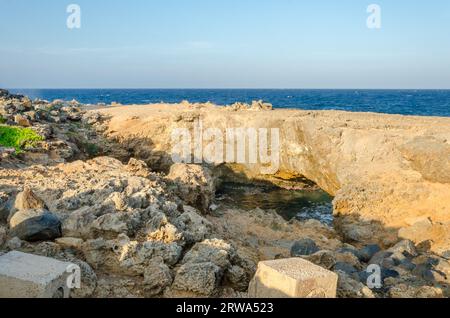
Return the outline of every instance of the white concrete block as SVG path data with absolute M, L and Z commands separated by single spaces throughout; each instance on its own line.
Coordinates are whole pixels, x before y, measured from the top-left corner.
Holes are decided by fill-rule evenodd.
M 67 269 L 73 268 L 74 264 L 60 261 L 50 258 L 28 254 L 16 251 L 13 251 L 0 256 L 0 298 L 69 298 L 70 290 L 67 284 L 67 279 L 72 273 Z
M 337 274 L 314 264 L 301 258 L 291 258 L 271 261 L 260 262 L 255 276 L 251 282 L 249 288 L 249 296 L 253 298 L 335 298 L 337 290 L 338 276 Z

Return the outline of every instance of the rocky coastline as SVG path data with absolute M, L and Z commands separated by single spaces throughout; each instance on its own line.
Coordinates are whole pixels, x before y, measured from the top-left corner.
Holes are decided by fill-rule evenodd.
M 259 102 L 218 107 L 212 104 L 180 104 L 88 106 L 75 102 L 34 100 L 0 89 L 1 142 L 0 155 L 0 255 L 14 250 L 74 262 L 82 268 L 82 287 L 72 292 L 72 297 L 245 297 L 259 261 L 300 257 L 338 274 L 338 297 L 347 298 L 450 297 L 450 119 L 350 113 L 329 111 L 318 112 L 286 110 L 272 110 L 270 104 Z M 258 165 L 219 165 L 173 164 L 170 159 L 170 131 L 175 127 L 191 127 L 198 117 L 211 127 L 281 127 L 282 146 L 280 170 L 273 175 L 258 175 Z M 314 220 L 287 221 L 272 211 L 231 209 L 215 202 L 215 193 L 221 182 L 229 179 L 241 182 L 269 184 L 289 189 L 319 187 L 334 197 L 334 228 Z M 382 287 L 371 290 L 367 285 L 367 268 L 372 263 L 381 267 Z M 15 145 L 9 136 L 23 136 Z

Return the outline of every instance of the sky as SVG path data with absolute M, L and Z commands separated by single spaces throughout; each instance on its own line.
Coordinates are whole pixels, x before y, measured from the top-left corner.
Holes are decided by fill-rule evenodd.
M 450 88 L 450 0 L 423 1 L 419 0 L 158 0 L 0 0 L 0 87 L 7 88 L 415 88 Z M 78 4 L 81 9 L 81 29 L 67 28 L 67 7 L 71 4 Z M 366 22 L 370 14 L 366 8 L 371 4 L 378 4 L 381 9 L 381 29 L 369 29 Z

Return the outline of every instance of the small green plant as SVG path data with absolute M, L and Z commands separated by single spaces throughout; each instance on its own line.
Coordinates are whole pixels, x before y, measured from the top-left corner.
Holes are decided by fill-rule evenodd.
M 14 127 L 8 126 L 0 126 L 0 146 L 15 148 L 16 153 L 20 153 L 28 146 L 32 146 L 36 144 L 36 142 L 44 140 L 44 138 L 36 133 L 35 131 L 29 128 Z
M 97 155 L 98 155 L 99 151 L 99 147 L 95 144 L 87 142 L 88 143 L 84 143 L 84 147 L 86 152 L 87 152 L 89 156 L 93 157 Z
M 1 114 L 0 117 L 0 124 L 5 124 L 7 121 Z

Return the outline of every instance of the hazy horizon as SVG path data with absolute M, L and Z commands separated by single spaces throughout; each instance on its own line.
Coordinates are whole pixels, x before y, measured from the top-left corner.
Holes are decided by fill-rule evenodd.
M 25 0 L 0 0 L 0 35 L 2 39 L 0 50 L 0 87 L 12 89 L 410 89 L 450 89 L 450 1 L 438 0 L 428 3 L 421 1 L 353 0 L 336 1 L 268 0 L 226 1 L 189 0 L 136 0 L 112 2 L 105 0 L 88 1 L 84 0 L 59 1 L 53 0 L 29 1 Z M 69 29 L 67 6 L 73 3 L 81 7 L 80 28 Z M 371 3 L 380 6 L 380 29 L 368 29 L 367 20 L 370 15 L 366 10 Z

